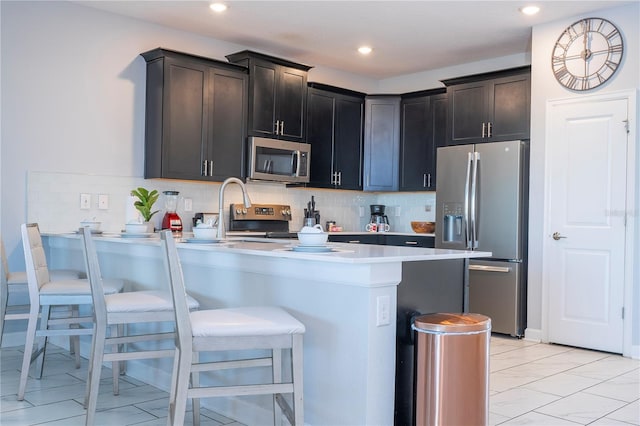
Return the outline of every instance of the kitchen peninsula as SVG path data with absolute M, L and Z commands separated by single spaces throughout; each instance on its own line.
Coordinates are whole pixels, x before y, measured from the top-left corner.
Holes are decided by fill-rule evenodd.
M 221 244 L 194 244 L 182 243 L 178 245 L 188 292 L 200 301 L 202 308 L 212 308 L 259 305 L 274 305 L 283 307 L 305 324 L 304 351 L 304 393 L 305 423 L 313 425 L 388 425 L 394 422 L 394 391 L 397 287 L 401 280 L 403 262 L 487 257 L 490 253 L 356 244 L 330 243 L 331 253 L 302 253 L 291 250 L 295 244 L 290 241 L 253 238 L 231 239 Z M 129 239 L 116 234 L 105 234 L 95 238 L 104 277 L 126 279 L 133 289 L 168 289 L 161 257 L 159 238 Z M 269 397 L 247 397 L 242 399 L 220 398 L 203 400 L 204 405 L 245 424 L 262 424 L 269 421 L 272 403 Z M 79 237 L 74 234 L 45 235 L 44 240 L 51 268 L 83 268 Z M 130 363 L 127 374 L 163 389 L 168 389 L 170 381 L 171 359 L 152 363 Z M 88 342 L 83 342 L 83 355 L 88 347 Z

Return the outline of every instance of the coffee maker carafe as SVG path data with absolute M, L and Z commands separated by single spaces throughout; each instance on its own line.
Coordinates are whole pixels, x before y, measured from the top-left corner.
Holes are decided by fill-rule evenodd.
M 378 225 L 383 225 L 383 229 L 388 230 L 389 228 L 389 221 L 387 215 L 385 215 L 385 205 L 370 205 L 370 209 L 371 213 L 370 223 Z

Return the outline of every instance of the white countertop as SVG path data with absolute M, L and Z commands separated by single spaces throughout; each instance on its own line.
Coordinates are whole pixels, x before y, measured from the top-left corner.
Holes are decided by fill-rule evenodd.
M 204 251 L 232 252 L 236 254 L 243 254 L 282 258 L 301 259 L 306 259 L 324 262 L 341 263 L 383 263 L 438 260 L 485 257 L 491 257 L 491 252 L 469 251 L 427 248 L 340 243 L 327 243 L 326 247 L 332 248 L 330 252 L 323 252 L 317 253 L 292 251 L 294 247 L 298 246 L 297 240 L 283 240 L 252 237 L 240 237 L 232 236 L 221 242 L 205 244 L 186 242 L 192 235 L 185 233 L 186 238 L 180 238 L 178 246 L 182 249 Z M 121 234 L 105 233 L 95 237 L 96 241 L 100 240 L 128 244 L 159 244 L 159 235 L 155 234 L 147 238 L 124 238 Z M 75 232 L 67 234 L 44 234 L 51 236 L 60 236 L 68 238 L 80 238 Z

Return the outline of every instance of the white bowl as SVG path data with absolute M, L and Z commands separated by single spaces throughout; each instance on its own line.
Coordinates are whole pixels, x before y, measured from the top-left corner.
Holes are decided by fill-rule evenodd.
M 151 232 L 149 229 L 150 228 L 148 223 L 128 223 L 126 224 L 125 225 L 125 232 L 129 234 L 143 234 Z
M 328 237 L 328 233 L 322 232 L 314 233 L 310 233 L 298 232 L 297 235 L 298 235 L 299 245 L 304 246 L 323 246 L 327 241 Z
M 81 221 L 80 224 L 83 227 L 89 227 L 91 231 L 98 231 L 100 230 L 101 222 L 91 221 Z
M 209 240 L 216 239 L 217 235 L 217 228 L 215 227 L 194 227 L 193 230 L 194 238 L 199 239 L 205 239 Z

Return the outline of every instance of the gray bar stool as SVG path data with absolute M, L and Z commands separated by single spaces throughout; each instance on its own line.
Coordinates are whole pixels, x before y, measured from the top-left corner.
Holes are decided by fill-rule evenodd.
M 114 396 L 119 393 L 117 386 L 118 376 L 121 371 L 120 362 L 136 359 L 150 359 L 174 356 L 175 346 L 171 345 L 170 349 L 135 350 L 135 345 L 127 345 L 128 343 L 161 341 L 175 338 L 175 332 L 166 332 L 128 335 L 127 324 L 155 323 L 167 321 L 174 323 L 173 302 L 169 291 L 136 291 L 108 294 L 103 289 L 103 280 L 101 276 L 97 253 L 90 229 L 86 227 L 81 229 L 82 246 L 88 275 L 93 297 L 94 315 L 94 329 L 85 399 L 85 407 L 87 408 L 86 425 L 94 425 L 102 363 L 112 361 Z M 190 311 L 198 309 L 199 305 L 198 301 L 187 295 L 186 302 Z M 107 328 L 111 332 L 107 338 Z M 126 349 L 120 352 L 124 344 Z M 105 348 L 112 348 L 111 352 Z
M 4 331 L 4 321 L 27 320 L 29 316 L 29 304 L 17 305 L 8 305 L 10 294 L 28 294 L 27 275 L 26 271 L 10 271 L 9 269 L 3 241 L 0 234 L 0 255 L 1 259 L 0 268 L 0 347 L 2 346 L 2 342 Z M 84 272 L 75 270 L 50 270 L 50 277 L 51 281 L 84 278 Z
M 303 426 L 303 335 L 306 327 L 282 308 L 268 306 L 202 310 L 190 313 L 186 302 L 184 280 L 175 242 L 169 230 L 161 232 L 167 276 L 170 281 L 175 310 L 177 329 L 176 349 L 170 393 L 168 425 L 183 425 L 187 399 L 191 398 L 193 402 L 193 425 L 199 424 L 199 398 L 247 395 L 273 395 L 275 425 L 282 424 L 282 413 L 292 425 Z M 250 385 L 200 386 L 199 372 L 249 367 L 269 367 L 273 379 L 271 383 Z M 228 361 L 199 362 L 199 352 L 256 350 L 269 349 L 272 356 Z M 282 381 L 282 350 L 291 351 L 291 380 L 287 383 Z M 283 394 L 292 394 L 293 409 L 285 398 Z
M 26 339 L 17 399 L 23 400 L 25 394 L 30 365 L 37 360 L 37 377 L 41 379 L 47 342 L 49 336 L 79 336 L 92 334 L 93 330 L 89 328 L 80 328 L 80 324 L 94 322 L 92 317 L 82 317 L 75 315 L 77 305 L 92 305 L 92 299 L 90 286 L 87 279 L 77 279 L 52 281 L 50 275 L 39 229 L 36 223 L 21 225 L 21 229 L 25 259 L 30 303 Z M 105 280 L 104 288 L 105 293 L 111 294 L 120 292 L 123 288 L 123 280 Z M 70 316 L 51 318 L 51 308 L 57 306 L 69 307 Z M 67 328 L 50 328 L 58 325 L 63 325 Z M 34 352 L 34 343 L 38 344 Z M 40 326 L 38 329 L 38 319 L 40 319 Z M 77 348 L 76 354 L 80 353 Z

